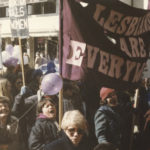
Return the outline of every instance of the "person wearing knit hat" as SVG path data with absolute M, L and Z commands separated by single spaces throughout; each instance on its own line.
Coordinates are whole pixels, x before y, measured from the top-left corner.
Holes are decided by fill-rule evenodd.
M 110 93 L 111 93 L 115 91 L 115 90 L 110 88 L 104 87 L 102 87 L 100 91 L 100 96 L 103 101 Z
M 100 96 L 101 100 L 100 104 L 105 104 L 106 103 L 111 106 L 116 106 L 118 104 L 118 100 L 115 89 L 104 87 L 102 87 L 100 91 Z
M 100 90 L 100 106 L 98 110 L 96 112 L 94 117 L 95 131 L 96 136 L 99 144 L 108 143 L 110 143 L 117 147 L 119 150 L 121 139 L 121 132 L 120 127 L 121 129 L 121 119 L 120 115 L 116 110 L 116 106 L 118 106 L 118 98 L 115 89 L 108 88 L 106 87 L 102 87 Z

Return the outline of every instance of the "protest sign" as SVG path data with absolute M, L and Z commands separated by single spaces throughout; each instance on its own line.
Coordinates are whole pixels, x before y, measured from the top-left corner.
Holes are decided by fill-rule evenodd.
M 27 16 L 26 1 L 27 0 L 9 0 L 9 12 L 10 22 L 12 37 L 16 37 L 25 38 L 29 36 L 28 20 Z
M 64 0 L 63 3 L 63 21 L 61 24 L 60 30 L 62 34 L 62 49 L 60 49 L 60 53 L 62 57 L 62 76 L 67 79 L 74 80 L 83 80 L 87 79 L 87 81 L 92 83 L 98 86 L 107 86 L 113 88 L 117 88 L 121 89 L 128 88 L 135 88 L 138 86 L 143 70 L 144 70 L 149 53 L 150 33 L 150 26 L 149 22 L 150 16 L 150 11 L 146 10 L 138 9 L 127 5 L 119 1 L 105 0 L 94 0 L 87 5 L 86 7 L 82 7 L 79 3 L 74 0 Z

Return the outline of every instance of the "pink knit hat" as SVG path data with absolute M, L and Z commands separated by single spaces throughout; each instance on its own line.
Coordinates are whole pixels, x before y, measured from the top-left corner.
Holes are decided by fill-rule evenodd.
M 111 93 L 115 91 L 115 90 L 110 88 L 104 87 L 102 87 L 100 91 L 100 96 L 102 100 L 106 100 L 104 99 Z

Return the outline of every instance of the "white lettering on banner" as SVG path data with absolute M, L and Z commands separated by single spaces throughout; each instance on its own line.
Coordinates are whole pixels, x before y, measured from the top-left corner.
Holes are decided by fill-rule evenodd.
M 66 63 L 69 64 L 77 66 L 81 66 L 82 61 L 83 59 L 83 55 L 85 51 L 86 45 L 87 44 L 83 43 L 71 40 L 70 43 L 70 49 L 69 54 L 67 58 Z
M 134 83 L 138 82 L 141 76 L 143 70 L 146 64 L 144 61 L 144 63 L 140 63 L 128 60 L 126 60 L 122 57 L 106 52 L 105 51 L 100 49 L 96 47 L 92 47 L 91 45 L 87 45 L 88 57 L 87 56 L 88 60 L 87 67 L 91 69 L 95 68 L 94 67 L 94 65 L 91 66 L 91 62 L 93 64 L 95 64 L 98 53 L 100 56 L 100 60 L 99 64 L 98 71 L 110 77 L 117 79 L 121 79 L 125 81 L 130 81 Z M 126 70 L 123 74 L 122 69 Z M 91 53 L 93 54 L 90 54 Z
M 97 64 L 97 57 L 98 55 L 100 59 L 98 63 L 99 63 L 97 70 L 97 71 L 106 75 L 109 77 L 116 79 L 120 79 L 124 81 L 129 81 L 133 83 L 137 83 L 140 80 L 141 76 L 141 75 L 146 64 L 145 62 L 141 63 L 134 61 L 129 60 L 125 60 L 123 57 L 115 55 L 100 49 L 100 48 L 89 45 L 88 44 L 75 41 L 71 41 L 70 46 L 70 51 L 68 59 L 66 61 L 67 64 L 75 65 L 77 66 L 81 66 L 83 60 L 83 56 L 86 48 L 87 52 L 87 67 L 91 69 L 94 69 L 94 65 Z
M 120 39 L 120 47 L 122 51 L 126 53 L 129 57 L 139 58 L 143 58 L 146 57 L 146 50 L 145 45 L 143 39 L 138 35 L 140 35 L 148 31 L 150 31 L 149 21 L 150 19 L 150 14 L 149 12 L 145 15 L 141 17 L 126 16 L 122 14 L 119 12 L 113 10 L 112 9 L 108 15 L 102 15 L 103 12 L 107 9 L 105 6 L 98 4 L 96 5 L 96 9 L 93 15 L 93 17 L 97 22 L 100 26 L 101 26 L 106 30 L 110 31 L 110 32 L 126 36 L 126 39 L 122 37 Z
M 143 39 L 139 37 L 140 38 L 136 38 L 130 37 L 127 39 L 129 40 L 129 44 L 127 44 L 126 40 L 124 38 L 120 38 L 120 44 L 121 50 L 125 52 L 129 57 L 139 57 L 143 58 L 146 57 L 146 53 L 145 46 Z M 128 50 L 131 49 L 131 52 Z M 131 48 L 128 48 L 129 47 Z
M 123 34 L 127 36 L 132 36 L 130 35 L 138 36 L 146 32 L 150 31 L 149 20 L 150 22 L 150 12 L 141 17 L 126 16 L 123 14 L 114 10 L 112 10 L 111 9 L 110 14 L 106 15 L 102 15 L 105 10 L 107 10 L 107 7 L 99 4 L 97 4 L 96 7 L 95 13 L 93 14 L 93 18 L 96 20 L 99 25 L 104 27 L 104 29 L 106 29 L 111 32 L 119 34 Z

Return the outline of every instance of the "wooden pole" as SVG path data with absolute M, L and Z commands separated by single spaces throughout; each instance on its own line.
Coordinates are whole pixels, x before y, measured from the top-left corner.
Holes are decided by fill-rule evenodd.
M 20 52 L 21 62 L 20 66 L 21 64 L 22 74 L 23 86 L 25 86 L 25 81 L 24 68 L 24 61 L 23 56 L 21 43 L 21 39 L 19 37 L 19 42 Z
M 133 146 L 133 144 L 134 133 L 136 118 L 136 114 L 133 114 L 132 123 L 131 131 L 130 144 L 129 150 L 132 150 Z M 139 99 L 138 100 L 139 93 L 139 89 L 136 89 L 135 94 L 134 100 L 135 98 L 134 102 L 134 106 L 132 107 L 137 108 L 138 107 Z
M 59 38 L 59 62 L 60 70 L 59 68 L 60 76 L 62 76 L 62 66 L 63 52 L 63 45 L 62 47 L 63 41 L 63 16 L 62 18 L 63 14 L 63 1 L 61 0 L 59 0 L 60 5 L 59 6 L 59 11 L 60 9 L 59 14 L 60 27 Z M 63 114 L 63 89 L 61 89 L 61 91 L 59 93 L 59 129 L 61 129 L 61 125 Z
M 61 129 L 61 123 L 63 115 L 63 89 L 61 89 L 61 91 L 59 93 L 59 129 Z

